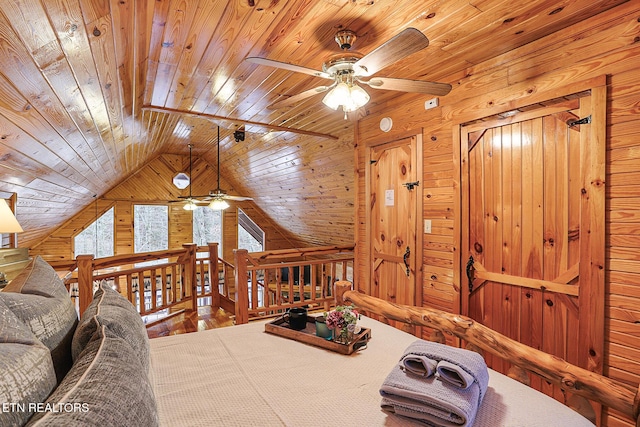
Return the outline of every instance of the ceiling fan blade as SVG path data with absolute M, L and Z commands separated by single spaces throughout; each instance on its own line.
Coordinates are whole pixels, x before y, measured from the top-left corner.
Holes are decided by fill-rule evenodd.
M 276 102 L 266 107 L 273 110 L 285 107 L 290 106 L 299 102 L 307 98 L 312 96 L 326 91 L 334 85 L 330 86 L 320 86 L 297 94 Z
M 225 200 L 242 201 L 251 201 L 254 199 L 250 197 L 238 196 L 228 195 L 224 195 L 223 197 Z
M 290 71 L 302 73 L 318 77 L 329 79 L 333 80 L 333 77 L 327 73 L 309 68 L 283 62 L 257 57 L 247 57 L 246 61 L 257 64 L 262 65 L 283 69 Z
M 444 83 L 403 79 L 380 77 L 376 77 L 366 81 L 357 80 L 362 83 L 364 83 L 375 89 L 380 89 L 418 93 L 422 93 L 441 96 L 446 95 L 451 91 L 452 87 L 451 85 Z
M 429 40 L 423 33 L 414 28 L 407 28 L 353 64 L 356 76 L 370 76 L 384 68 L 408 56 L 425 48 L 429 45 Z

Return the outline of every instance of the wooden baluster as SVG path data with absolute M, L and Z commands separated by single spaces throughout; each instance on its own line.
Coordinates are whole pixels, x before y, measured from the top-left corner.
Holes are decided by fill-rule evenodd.
M 197 310 L 197 304 L 196 261 L 197 245 L 192 243 L 188 244 L 184 244 L 183 247 L 187 250 L 184 275 L 185 281 L 184 288 L 186 295 L 191 297 L 191 306 L 190 310 Z
M 208 243 L 209 253 L 209 278 L 211 289 L 212 298 L 211 303 L 212 307 L 220 307 L 219 277 L 219 268 L 218 247 L 218 243 Z
M 164 267 L 162 268 L 161 281 L 162 302 L 162 307 L 166 307 L 167 303 L 167 269 L 168 268 Z
M 247 264 L 248 260 L 248 251 L 244 249 L 238 249 L 234 251 L 235 277 L 235 286 L 236 290 L 235 307 L 235 318 L 236 324 L 243 324 L 248 323 L 248 310 L 249 306 L 248 289 Z
M 76 258 L 78 269 L 78 281 L 79 303 L 79 313 L 81 316 L 93 299 L 93 269 L 94 255 L 78 255 Z
M 300 266 L 299 264 L 298 285 L 299 299 L 301 302 L 305 300 L 304 289 L 305 284 L 304 281 L 304 269 L 305 265 L 301 264 Z
M 157 306 L 157 300 L 156 271 L 155 269 L 151 269 L 150 271 L 149 269 L 150 286 L 151 304 L 150 310 L 151 312 L 155 311 L 155 310 Z
M 313 263 L 315 264 L 310 265 L 310 297 L 311 301 L 315 301 L 316 299 L 317 285 L 317 276 L 316 278 L 317 270 L 317 264 Z

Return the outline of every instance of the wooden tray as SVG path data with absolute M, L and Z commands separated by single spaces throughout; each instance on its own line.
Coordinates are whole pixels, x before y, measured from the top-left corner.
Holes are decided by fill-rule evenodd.
M 271 322 L 265 324 L 265 331 L 277 335 L 337 352 L 342 354 L 349 355 L 365 346 L 371 338 L 371 332 L 370 328 L 362 328 L 361 332 L 355 336 L 351 343 L 347 344 L 342 344 L 320 337 L 316 335 L 315 318 L 308 315 L 306 328 L 299 331 L 291 329 L 288 324 L 281 317 Z

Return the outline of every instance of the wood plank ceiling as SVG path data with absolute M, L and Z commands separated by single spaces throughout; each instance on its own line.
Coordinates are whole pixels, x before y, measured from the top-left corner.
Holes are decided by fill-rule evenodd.
M 250 196 L 277 223 L 305 240 L 314 235 L 326 236 L 327 224 L 354 225 L 353 119 L 324 107 L 319 94 L 288 108 L 270 110 L 268 105 L 324 83 L 315 77 L 253 64 L 243 60 L 250 55 L 321 69 L 324 59 L 339 50 L 332 36 L 339 29 L 349 28 L 357 33 L 356 49 L 365 54 L 408 27 L 415 27 L 429 37 L 431 46 L 384 69 L 379 75 L 447 82 L 455 87 L 473 73 L 475 65 L 620 4 L 623 0 L 214 0 L 2 0 L 0 8 L 0 195 L 18 193 L 18 218 L 26 231 L 19 237 L 20 247 L 34 244 L 81 209 L 161 153 L 188 153 L 188 143 L 194 144 L 194 154 L 216 166 L 215 126 L 222 125 L 221 174 L 240 194 Z M 371 101 L 358 114 L 398 96 L 398 92 L 370 89 Z M 246 140 L 237 144 L 231 134 L 238 126 L 246 126 Z M 333 242 L 353 242 L 353 234 L 334 236 Z

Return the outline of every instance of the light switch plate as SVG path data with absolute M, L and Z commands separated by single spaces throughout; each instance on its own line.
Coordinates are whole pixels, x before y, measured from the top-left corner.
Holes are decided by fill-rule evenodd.
M 438 105 L 438 97 L 425 101 L 425 110 L 431 109 L 437 107 Z
M 429 234 L 432 233 L 432 227 L 431 220 L 429 219 L 425 219 L 424 222 L 424 232 L 425 234 Z

